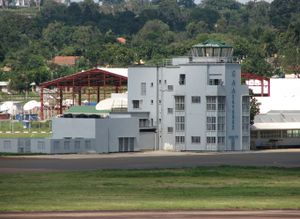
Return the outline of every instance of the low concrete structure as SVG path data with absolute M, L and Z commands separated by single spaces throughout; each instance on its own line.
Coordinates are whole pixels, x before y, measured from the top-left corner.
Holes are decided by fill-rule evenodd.
M 251 128 L 251 148 L 272 148 L 295 147 L 300 147 L 300 111 L 274 111 L 276 110 L 268 112 L 267 114 L 261 114 L 256 116 L 255 119 L 254 124 Z

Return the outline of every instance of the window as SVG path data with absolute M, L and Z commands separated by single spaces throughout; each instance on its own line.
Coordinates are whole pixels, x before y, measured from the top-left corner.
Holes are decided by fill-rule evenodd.
M 92 148 L 91 144 L 91 140 L 86 140 L 85 143 L 85 148 L 87 149 L 91 149 Z
M 242 143 L 243 145 L 247 145 L 248 144 L 250 139 L 249 136 L 243 136 L 242 139 Z
M 45 150 L 45 142 L 43 141 L 38 141 L 37 149 L 40 150 Z
M 55 151 L 60 149 L 60 142 L 58 141 L 54 141 L 53 146 L 54 144 L 54 149 Z
M 225 111 L 225 96 L 218 96 L 217 101 L 218 99 L 218 111 Z
M 78 140 L 75 141 L 75 147 L 74 145 L 75 149 L 75 150 L 79 150 L 80 148 L 80 141 Z
M 164 83 L 167 84 L 167 80 L 164 80 Z
M 159 80 L 159 84 L 161 84 L 161 80 Z
M 5 140 L 4 143 L 4 149 L 11 149 L 11 141 L 7 140 Z
M 64 141 L 64 150 L 70 150 L 70 141 Z
M 207 119 L 207 131 L 216 131 L 216 117 L 212 116 L 208 116 Z
M 280 138 L 281 136 L 281 131 L 279 130 L 263 130 L 265 131 L 261 131 L 261 138 Z M 288 134 L 289 136 L 289 131 L 293 131 L 292 130 L 288 130 Z
M 173 91 L 173 85 L 168 85 L 168 91 Z
M 219 136 L 218 139 L 218 144 L 225 144 L 225 137 L 223 136 Z
M 244 132 L 248 132 L 250 128 L 250 117 L 248 116 L 242 116 L 242 131 Z
M 152 88 L 154 84 L 153 83 L 152 81 L 150 85 Z
M 168 133 L 173 133 L 173 127 L 168 127 L 167 129 Z
M 222 85 L 223 83 L 221 79 L 209 79 L 209 85 Z
M 185 109 L 185 96 L 175 96 L 175 110 L 178 111 L 184 111 Z
M 223 131 L 221 132 L 225 131 L 225 117 L 223 116 L 218 116 L 218 122 L 217 120 L 218 125 L 217 123 L 218 129 L 218 131 Z
M 287 130 L 285 135 L 287 135 L 283 137 L 293 138 L 297 138 L 300 137 L 300 130 Z
M 141 128 L 145 127 L 149 127 L 150 122 L 149 121 L 148 119 L 139 119 L 139 127 Z
M 191 136 L 191 141 L 193 144 L 197 144 L 201 143 L 201 139 L 200 136 Z
M 242 112 L 250 112 L 250 103 L 249 96 L 243 96 L 242 99 Z
M 154 101 L 152 99 L 151 101 L 151 105 L 153 105 Z
M 215 111 L 216 109 L 216 104 L 217 100 L 216 96 L 207 96 L 206 99 L 207 107 L 207 111 Z
M 173 108 L 168 108 L 167 111 L 168 109 L 168 114 L 173 114 Z
M 134 151 L 134 139 L 136 138 L 132 137 L 119 137 L 119 152 L 125 152 Z
M 180 74 L 179 77 L 179 85 L 185 85 L 185 74 Z
M 175 119 L 175 128 L 177 132 L 180 132 L 185 130 L 185 117 L 183 116 L 176 116 Z
M 191 99 L 192 103 L 200 103 L 201 101 L 201 97 L 199 96 L 192 96 Z
M 185 142 L 185 136 L 175 136 L 175 143 L 178 144 L 184 144 Z
M 251 138 L 258 138 L 258 131 L 251 131 Z
M 207 140 L 207 144 L 215 144 L 216 142 L 216 137 L 207 137 L 206 140 Z
M 135 109 L 139 109 L 140 107 L 140 101 L 138 100 L 132 100 L 133 108 Z
M 146 84 L 147 83 L 143 82 L 141 84 L 141 94 L 142 96 L 146 96 Z

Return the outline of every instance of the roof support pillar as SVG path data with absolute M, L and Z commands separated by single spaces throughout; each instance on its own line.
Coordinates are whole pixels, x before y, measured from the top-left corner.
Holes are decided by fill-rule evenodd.
M 104 95 L 104 99 L 106 99 L 106 76 L 107 75 L 103 74 L 103 87 Z
M 40 98 L 41 105 L 40 110 L 40 116 L 41 120 L 44 120 L 44 105 L 43 100 L 44 102 L 43 98 L 44 94 L 44 87 L 41 87 Z
M 264 79 L 261 79 L 261 95 L 263 98 L 264 94 Z
M 78 105 L 81 106 L 81 87 L 78 87 Z
M 100 87 L 98 85 L 97 90 L 97 103 L 100 102 Z
M 74 83 L 75 85 L 74 79 L 73 77 L 72 90 L 72 103 L 74 107 L 75 103 L 75 88 Z
M 268 96 L 270 96 L 270 79 L 268 79 Z
M 63 99 L 63 92 L 61 87 L 59 90 L 59 98 L 60 96 L 59 101 L 59 113 L 60 115 L 63 114 L 63 108 L 62 110 L 63 106 L 62 107 L 63 103 L 62 105 Z
M 90 75 L 88 75 L 88 103 L 90 104 L 91 101 L 90 96 Z

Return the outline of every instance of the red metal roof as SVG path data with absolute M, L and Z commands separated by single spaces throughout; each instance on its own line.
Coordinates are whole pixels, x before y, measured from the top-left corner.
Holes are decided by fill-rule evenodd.
M 44 88 L 55 87 L 99 87 L 107 85 L 110 86 L 127 86 L 127 77 L 96 68 L 93 69 L 91 69 L 73 74 L 42 83 L 42 84 L 39 85 Z

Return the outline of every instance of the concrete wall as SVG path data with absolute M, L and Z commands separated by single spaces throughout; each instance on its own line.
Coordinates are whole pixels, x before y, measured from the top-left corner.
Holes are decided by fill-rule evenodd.
M 54 118 L 52 121 L 52 130 L 53 134 L 52 137 L 53 139 L 74 138 L 95 138 L 95 119 L 87 118 Z
M 119 137 L 131 137 L 135 138 L 135 151 L 139 151 L 139 136 L 138 119 L 136 118 L 117 118 L 115 119 L 101 119 L 96 121 L 96 151 L 100 153 L 115 152 L 119 152 Z
M 13 153 L 43 153 L 47 154 L 72 153 L 79 153 L 94 152 L 96 151 L 95 146 L 95 139 L 87 139 L 89 138 L 81 139 L 76 138 L 72 139 L 36 139 L 22 138 L 18 139 L 16 138 L 14 139 L 0 139 L 0 152 Z

